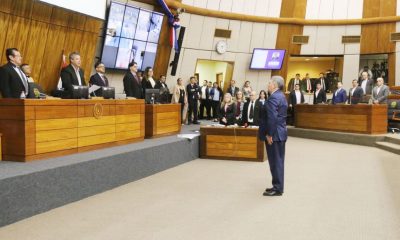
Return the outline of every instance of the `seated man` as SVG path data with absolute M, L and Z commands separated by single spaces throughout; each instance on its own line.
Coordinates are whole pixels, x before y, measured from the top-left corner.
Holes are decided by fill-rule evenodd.
M 380 78 L 377 78 L 377 86 L 374 87 L 372 91 L 371 99 L 373 104 L 386 104 L 389 93 L 389 88 L 385 85 L 383 83 L 384 81 L 382 77 L 378 77 Z
M 94 68 L 95 66 L 96 73 L 90 77 L 89 84 L 92 85 L 96 85 L 102 87 L 109 87 L 109 82 L 106 76 L 105 75 L 105 64 L 99 61 L 95 63 Z M 94 92 L 95 97 L 96 96 L 102 96 L 102 88 L 99 89 Z
M 25 75 L 29 83 L 33 83 L 34 81 L 32 77 L 31 78 L 31 73 L 32 71 L 30 65 L 26 63 L 25 63 L 21 65 L 21 69 L 22 71 Z
M 76 52 L 72 52 L 69 56 L 70 64 L 61 71 L 61 75 L 62 87 L 65 89 L 66 93 L 65 97 L 70 98 L 72 97 L 73 87 L 74 86 L 86 86 L 86 83 L 84 77 L 84 71 L 80 68 L 81 64 L 81 61 L 80 54 Z
M 316 87 L 316 92 L 315 90 L 314 95 L 313 104 L 318 104 L 325 103 L 326 101 L 326 94 L 324 90 L 323 91 L 322 86 L 320 82 L 317 82 Z
M 337 88 L 339 88 L 334 92 L 332 100 L 332 104 L 342 104 L 346 103 L 347 99 L 347 94 L 345 89 L 343 89 L 343 85 L 342 82 L 338 82 L 337 84 Z
M 258 99 L 257 100 L 257 95 L 256 91 L 252 91 L 249 95 L 250 99 L 244 104 L 243 111 L 242 121 L 244 126 L 252 125 L 254 126 L 258 126 L 259 124 L 259 115 L 260 103 Z

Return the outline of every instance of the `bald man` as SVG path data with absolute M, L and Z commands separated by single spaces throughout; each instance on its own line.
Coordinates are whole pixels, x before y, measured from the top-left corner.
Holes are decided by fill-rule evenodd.
M 242 121 L 243 125 L 246 126 L 258 126 L 259 124 L 259 115 L 260 103 L 256 96 L 258 96 L 256 92 L 252 91 L 249 95 L 249 101 L 246 102 L 243 108 Z
M 377 78 L 377 85 L 373 88 L 371 98 L 373 104 L 387 104 L 387 100 L 389 93 L 389 86 L 388 88 L 385 84 L 384 86 L 384 81 L 382 77 L 378 77 L 380 78 Z

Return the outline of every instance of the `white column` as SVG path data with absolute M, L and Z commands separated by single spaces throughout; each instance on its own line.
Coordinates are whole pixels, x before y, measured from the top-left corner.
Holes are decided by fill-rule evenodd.
M 348 91 L 351 87 L 351 83 L 353 79 L 357 79 L 358 77 L 359 67 L 360 55 L 358 54 L 356 55 L 344 55 L 343 67 L 343 71 L 342 80 L 344 88 Z

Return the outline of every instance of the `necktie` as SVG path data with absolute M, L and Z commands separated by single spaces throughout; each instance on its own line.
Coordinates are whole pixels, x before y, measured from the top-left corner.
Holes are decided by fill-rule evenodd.
M 104 75 L 102 75 L 102 79 L 104 82 L 106 87 L 108 87 L 108 80 L 106 76 Z
M 311 87 L 310 80 L 307 80 L 307 90 L 310 91 L 311 89 Z
M 321 83 L 322 89 L 326 90 L 325 89 L 325 85 L 323 77 L 321 80 Z
M 251 102 L 250 107 L 249 119 L 253 119 L 254 117 L 254 107 L 252 106 L 254 106 L 253 103 L 254 102 Z
M 19 74 L 20 76 L 25 89 L 25 93 L 27 96 L 28 92 L 28 85 L 26 77 L 25 79 L 25 74 L 23 73 L 19 67 L 17 67 L 18 70 L 20 74 Z

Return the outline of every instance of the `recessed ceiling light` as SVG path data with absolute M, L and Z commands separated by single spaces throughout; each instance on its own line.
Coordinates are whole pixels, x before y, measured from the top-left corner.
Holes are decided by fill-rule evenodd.
M 308 59 L 305 59 L 305 61 L 309 61 L 311 59 L 306 58 Z
M 313 57 L 314 59 L 318 59 L 320 57 L 315 56 L 317 57 Z

